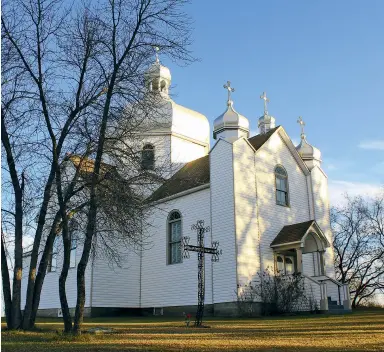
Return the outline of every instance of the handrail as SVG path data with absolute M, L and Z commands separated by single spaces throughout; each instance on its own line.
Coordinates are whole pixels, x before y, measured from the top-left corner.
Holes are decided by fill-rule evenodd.
M 340 287 L 344 285 L 344 284 L 326 275 L 322 275 L 317 277 L 324 277 L 324 279 L 319 278 L 318 280 L 321 281 L 326 281 L 328 280 L 334 283 Z
M 302 276 L 308 279 L 316 284 L 320 286 L 321 284 L 320 282 L 316 280 L 311 277 L 304 274 L 302 274 Z

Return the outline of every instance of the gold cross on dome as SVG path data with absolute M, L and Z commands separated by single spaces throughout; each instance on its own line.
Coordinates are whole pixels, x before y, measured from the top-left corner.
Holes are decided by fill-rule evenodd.
M 235 91 L 236 90 L 232 87 L 231 86 L 231 82 L 229 81 L 228 80 L 226 85 L 225 83 L 223 86 L 226 90 L 227 88 L 228 94 L 228 99 L 227 103 L 229 103 L 231 100 L 231 93 Z
M 264 100 L 264 115 L 268 115 L 267 105 L 270 101 L 269 98 L 267 98 L 266 92 L 262 92 L 264 93 L 260 96 L 260 99 Z
M 301 135 L 304 135 L 304 129 L 305 123 L 300 115 L 297 121 L 297 123 L 299 123 L 301 127 Z

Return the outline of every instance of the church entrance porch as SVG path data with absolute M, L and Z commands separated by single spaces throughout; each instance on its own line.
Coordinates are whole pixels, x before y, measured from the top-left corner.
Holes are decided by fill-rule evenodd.
M 305 279 L 305 289 L 318 303 L 320 310 L 325 311 L 335 308 L 339 310 L 345 309 L 350 310 L 349 290 L 347 286 L 342 284 L 326 275 L 325 269 L 324 254 L 330 244 L 315 220 L 284 226 L 269 246 L 273 249 L 275 261 L 275 273 L 288 275 L 296 273 L 301 273 Z
M 310 276 L 317 276 L 325 274 L 324 265 L 324 252 L 330 245 L 327 239 L 315 221 L 310 221 L 284 226 L 275 238 L 270 245 L 274 252 L 275 256 L 275 271 L 286 274 L 301 273 Z

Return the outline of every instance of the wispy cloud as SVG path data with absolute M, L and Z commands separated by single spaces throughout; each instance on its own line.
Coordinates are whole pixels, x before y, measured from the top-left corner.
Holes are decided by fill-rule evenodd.
M 352 196 L 359 196 L 357 195 L 372 197 L 378 194 L 384 189 L 384 186 L 379 184 L 358 182 L 353 182 L 337 180 L 329 180 L 329 192 L 330 202 L 331 206 L 336 206 L 341 205 L 345 203 L 345 194 Z
M 384 140 L 374 140 L 370 141 L 363 141 L 359 144 L 359 148 L 363 149 L 376 150 L 384 150 Z

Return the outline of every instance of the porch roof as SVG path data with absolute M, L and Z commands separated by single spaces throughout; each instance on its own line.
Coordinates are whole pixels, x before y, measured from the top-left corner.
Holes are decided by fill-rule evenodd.
M 327 248 L 329 243 L 318 225 L 315 220 L 310 220 L 308 221 L 284 226 L 272 242 L 270 246 L 273 247 L 279 247 L 284 245 L 293 244 L 299 244 L 304 245 L 304 240 L 309 230 L 313 230 L 322 241 Z

